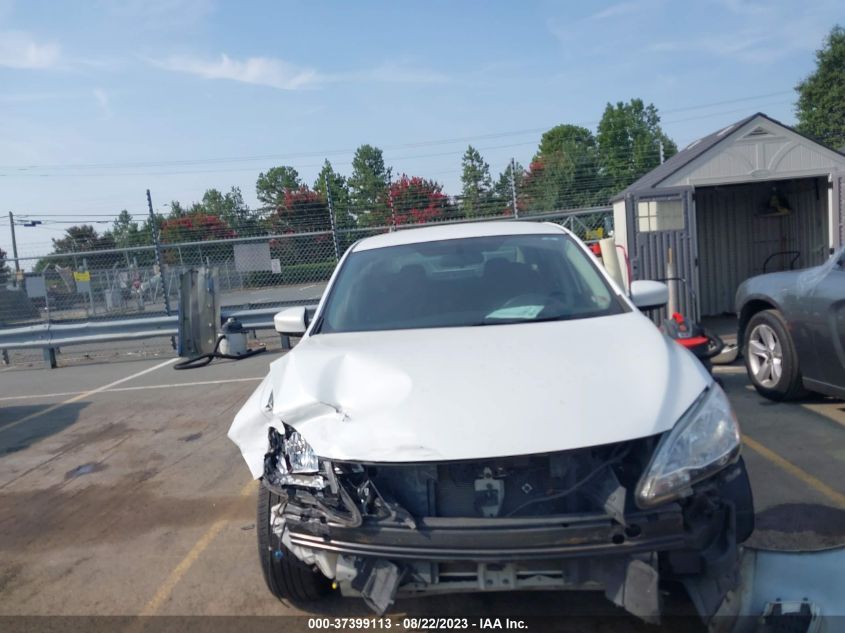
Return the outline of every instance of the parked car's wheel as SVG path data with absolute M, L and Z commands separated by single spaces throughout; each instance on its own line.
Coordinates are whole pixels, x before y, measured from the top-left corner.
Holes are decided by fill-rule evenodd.
M 301 604 L 318 601 L 330 590 L 330 582 L 322 573 L 303 563 L 287 550 L 272 531 L 270 524 L 271 508 L 279 503 L 280 498 L 261 486 L 258 493 L 257 530 L 259 558 L 266 584 L 271 593 L 279 599 Z
M 781 313 L 776 310 L 764 310 L 753 315 L 746 328 L 743 347 L 747 372 L 750 380 L 759 393 L 772 400 L 786 400 L 798 397 L 804 394 L 798 359 L 793 342 Z

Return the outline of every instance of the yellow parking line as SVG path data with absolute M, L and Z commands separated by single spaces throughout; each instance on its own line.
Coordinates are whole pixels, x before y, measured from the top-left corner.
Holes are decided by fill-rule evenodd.
M 165 601 L 169 598 L 177 584 L 204 552 L 231 519 L 230 511 L 215 521 L 199 539 L 185 556 L 174 568 L 153 596 L 139 613 L 140 616 L 148 616 L 155 615 Z M 253 494 L 256 482 L 252 480 L 240 491 L 238 497 L 243 498 Z
M 818 492 L 832 501 L 840 507 L 845 508 L 845 495 L 835 490 L 786 459 L 745 434 L 742 441 L 750 448 L 760 455 L 791 475 L 800 480 L 808 486 Z

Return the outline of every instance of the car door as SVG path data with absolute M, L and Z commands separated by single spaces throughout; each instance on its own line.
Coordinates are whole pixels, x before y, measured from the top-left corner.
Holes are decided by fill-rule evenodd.
M 808 298 L 807 310 L 813 315 L 814 327 L 813 327 L 822 379 L 826 383 L 845 389 L 845 249 L 838 254 L 838 259 L 828 267 L 825 275 L 813 289 Z

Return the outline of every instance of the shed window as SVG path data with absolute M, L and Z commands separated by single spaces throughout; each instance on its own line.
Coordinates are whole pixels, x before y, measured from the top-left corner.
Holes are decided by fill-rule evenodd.
M 671 230 L 683 230 L 685 226 L 684 221 L 682 200 L 638 201 L 637 208 L 638 231 L 645 232 Z

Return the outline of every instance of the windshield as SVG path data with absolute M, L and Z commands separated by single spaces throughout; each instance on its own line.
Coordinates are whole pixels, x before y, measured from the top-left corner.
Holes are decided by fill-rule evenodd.
M 338 332 L 492 325 L 508 323 L 585 318 L 620 313 L 625 309 L 589 256 L 569 236 L 544 234 L 495 236 L 424 242 L 353 252 L 347 258 L 329 294 L 317 332 Z

